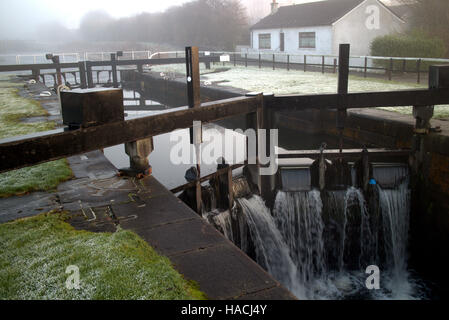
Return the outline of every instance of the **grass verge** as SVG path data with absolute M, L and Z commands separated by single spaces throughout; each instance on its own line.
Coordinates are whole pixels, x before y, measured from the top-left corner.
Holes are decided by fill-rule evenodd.
M 3 80 L 0 83 L 0 139 L 54 129 L 56 124 L 53 121 L 28 123 L 21 122 L 23 118 L 48 115 L 46 110 L 36 101 L 23 98 L 19 94 L 18 84 Z M 18 195 L 34 191 L 43 191 L 55 189 L 58 184 L 72 177 L 72 172 L 66 160 L 64 159 L 12 171 L 6 173 L 0 174 L 0 198 L 14 195 Z
M 206 299 L 205 295 L 198 290 L 195 284 L 187 281 L 174 269 L 168 259 L 159 255 L 140 237 L 129 231 L 119 231 L 115 233 L 94 233 L 76 230 L 67 223 L 67 216 L 62 213 L 47 213 L 30 218 L 22 219 L 0 225 L 0 242 L 2 246 L 0 253 L 0 299 L 152 299 L 161 300 L 184 299 Z M 66 282 L 70 274 L 66 274 L 67 266 L 77 266 L 79 269 L 80 289 L 66 289 Z

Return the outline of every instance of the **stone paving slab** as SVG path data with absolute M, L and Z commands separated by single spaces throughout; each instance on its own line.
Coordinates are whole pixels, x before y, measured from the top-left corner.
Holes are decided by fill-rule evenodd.
M 143 238 L 155 249 L 162 254 L 170 257 L 170 256 L 195 250 L 199 250 L 213 246 L 228 243 L 226 239 L 212 226 L 199 219 L 193 219 L 164 225 L 154 228 L 140 230 L 136 232 Z
M 268 289 L 264 290 L 263 290 L 253 293 L 244 295 L 238 298 L 237 300 L 297 300 L 297 298 L 290 293 L 290 292 L 279 286 Z
M 54 194 L 42 192 L 35 192 L 30 194 L 21 196 L 15 196 L 7 198 L 0 198 L 0 223 L 11 221 L 16 219 L 28 217 L 60 208 L 57 196 Z
M 237 248 L 230 244 L 225 244 L 178 255 L 169 257 L 174 264 L 175 268 L 189 279 L 195 280 L 199 285 L 202 291 L 211 299 L 235 299 L 249 293 L 253 293 L 280 285 L 273 279 L 258 265 Z
M 201 219 L 198 215 L 193 214 L 184 210 L 184 205 L 178 198 L 174 199 L 168 196 L 161 196 L 143 200 L 146 206 L 138 208 L 137 204 L 121 204 L 112 206 L 114 213 L 119 220 L 122 227 L 137 231 L 143 229 L 147 229 L 162 225 L 194 219 Z M 126 219 L 122 221 L 123 218 L 130 217 L 134 215 L 138 216 L 133 219 Z

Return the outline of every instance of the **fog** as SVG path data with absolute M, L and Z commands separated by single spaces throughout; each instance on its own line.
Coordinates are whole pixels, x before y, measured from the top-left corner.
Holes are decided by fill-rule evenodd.
M 60 25 L 70 29 L 77 29 L 83 16 L 90 11 L 103 10 L 113 17 L 118 18 L 132 16 L 144 12 L 154 13 L 163 11 L 172 6 L 180 5 L 190 0 L 129 0 L 125 1 L 107 0 L 78 0 L 73 2 L 56 0 L 0 0 L 0 40 L 31 40 L 40 38 L 39 32 L 42 27 L 47 30 L 51 27 Z M 252 24 L 269 13 L 271 0 L 241 0 L 242 4 L 246 6 L 248 10 L 249 20 Z M 287 0 L 278 0 L 278 3 L 287 4 L 315 1 L 317 0 L 302 0 L 297 1 Z

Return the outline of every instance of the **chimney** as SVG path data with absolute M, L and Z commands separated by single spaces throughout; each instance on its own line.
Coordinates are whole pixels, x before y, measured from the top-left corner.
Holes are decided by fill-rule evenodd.
M 279 4 L 275 1 L 277 0 L 273 0 L 273 2 L 271 4 L 271 14 L 275 14 L 277 11 L 279 7 Z

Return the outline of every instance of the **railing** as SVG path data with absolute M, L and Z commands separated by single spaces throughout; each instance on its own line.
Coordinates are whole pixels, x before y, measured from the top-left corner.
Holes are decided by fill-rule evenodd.
M 239 52 L 231 51 L 201 51 L 200 56 L 212 56 L 229 55 L 230 59 L 228 63 L 232 65 L 256 66 L 260 68 L 265 67 L 279 68 L 289 70 L 296 70 L 325 72 L 336 73 L 338 68 L 338 55 L 296 54 L 292 54 L 276 52 L 248 50 Z M 428 72 L 426 66 L 430 63 L 440 63 L 449 64 L 449 59 L 409 57 L 353 56 L 350 56 L 350 70 L 358 73 L 364 77 L 385 74 L 388 80 L 392 80 L 394 74 L 401 76 L 408 74 L 412 74 L 416 75 L 417 83 L 421 83 L 422 76 Z M 185 51 L 167 51 L 163 52 L 139 51 L 124 51 L 122 60 L 135 60 L 165 58 L 185 58 Z M 114 52 L 108 52 L 63 53 L 56 53 L 61 59 L 61 63 L 74 63 L 82 61 L 107 61 Z M 0 55 L 0 65 L 13 64 L 19 65 L 24 64 L 39 64 L 46 63 L 45 54 L 33 54 L 31 55 Z
M 79 74 L 79 83 L 82 88 L 91 88 L 95 87 L 94 77 L 94 73 L 97 72 L 97 80 L 99 77 L 99 72 L 110 72 L 111 81 L 114 87 L 118 87 L 118 79 L 117 66 L 135 66 L 139 72 L 142 72 L 145 65 L 159 65 L 183 63 L 185 62 L 185 58 L 166 58 L 161 55 L 161 58 L 141 59 L 127 60 L 123 59 L 119 60 L 114 59 L 102 61 L 90 61 L 67 63 L 61 63 L 57 64 L 53 63 L 33 64 L 0 65 L 0 72 L 31 71 L 33 77 L 38 81 L 41 77 L 45 84 L 45 74 L 41 74 L 41 70 L 54 70 L 54 72 L 49 74 L 53 77 L 55 84 L 57 81 L 57 74 L 61 74 L 64 79 L 66 78 L 66 73 L 71 74 L 76 73 L 74 77 L 77 84 L 77 77 Z M 198 60 L 209 65 L 213 62 L 217 62 L 221 59 L 219 57 L 205 56 Z M 102 67 L 102 70 L 94 70 L 95 67 Z
M 419 111 L 434 105 L 449 104 L 448 67 L 434 68 L 432 74 L 432 87 L 426 89 L 384 92 L 347 93 L 347 88 L 349 56 L 349 47 L 346 47 L 347 56 L 341 55 L 342 62 L 339 68 L 339 94 L 317 95 L 264 96 L 260 94 L 253 96 L 235 98 L 200 104 L 198 92 L 200 88 L 198 66 L 199 57 L 194 58 L 196 66 L 192 71 L 190 84 L 188 85 L 189 109 L 123 121 L 119 121 L 86 128 L 68 131 L 61 129 L 35 134 L 30 136 L 16 137 L 0 140 L 0 172 L 2 172 L 100 149 L 124 143 L 128 143 L 171 132 L 180 129 L 191 128 L 194 121 L 208 123 L 241 115 L 254 114 L 256 119 L 255 129 L 271 129 L 270 120 L 267 116 L 267 111 L 318 109 L 331 109 L 338 110 L 338 117 L 346 117 L 346 110 L 353 108 L 369 108 L 391 106 L 405 106 L 412 105 L 416 108 L 417 124 L 416 133 L 425 134 L 426 123 L 431 119 L 422 118 Z M 176 59 L 154 59 L 151 61 L 161 60 L 165 63 L 181 63 Z M 345 127 L 341 118 L 337 123 L 337 127 L 341 130 Z M 202 178 L 198 177 L 195 183 L 198 188 Z M 126 62 L 117 61 L 117 64 Z

